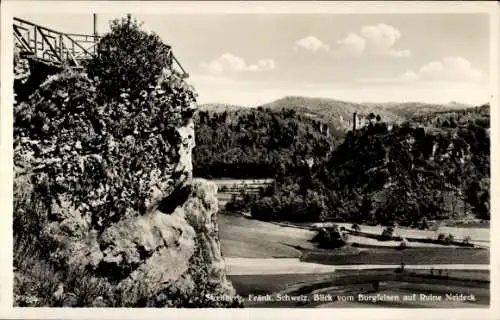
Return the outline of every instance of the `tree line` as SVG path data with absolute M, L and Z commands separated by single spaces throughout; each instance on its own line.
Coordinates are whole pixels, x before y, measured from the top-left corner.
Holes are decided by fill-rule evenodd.
M 489 166 L 490 150 L 489 127 L 489 105 L 458 112 L 444 112 L 417 117 L 400 125 L 388 125 L 379 118 L 360 130 L 348 132 L 343 142 L 335 148 L 323 161 L 312 167 L 298 163 L 295 171 L 276 172 L 274 184 L 256 196 L 246 195 L 237 207 L 249 209 L 254 217 L 265 220 L 310 221 L 348 221 L 370 224 L 401 225 L 424 228 L 428 226 L 428 220 L 452 218 L 459 215 L 474 216 L 480 219 L 489 219 Z
M 264 178 L 273 177 L 277 174 L 288 175 L 297 170 L 300 166 L 308 161 L 318 163 L 324 160 L 339 142 L 344 133 L 337 130 L 327 123 L 308 118 L 291 110 L 272 111 L 264 108 L 221 112 L 199 111 L 195 119 L 196 131 L 196 147 L 193 154 L 193 172 L 195 176 L 210 178 L 219 177 L 226 177 L 238 179 L 245 178 Z

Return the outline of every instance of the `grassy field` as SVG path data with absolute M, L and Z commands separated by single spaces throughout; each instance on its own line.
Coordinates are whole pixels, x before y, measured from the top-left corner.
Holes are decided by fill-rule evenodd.
M 339 255 L 333 250 L 313 250 L 305 252 L 301 258 L 302 261 L 336 265 L 355 264 L 398 264 L 403 263 L 411 265 L 422 264 L 490 264 L 490 255 L 488 249 L 454 248 L 440 247 L 442 248 L 408 248 L 404 250 L 377 248 L 376 249 L 364 250 L 354 255 Z
M 489 228 L 477 227 L 467 227 L 469 228 L 455 227 L 442 226 L 435 230 L 421 230 L 398 227 L 394 227 L 394 235 L 399 236 L 413 238 L 431 238 L 436 239 L 440 233 L 447 235 L 451 233 L 455 239 L 462 239 L 467 236 L 470 236 L 473 241 L 489 242 L 490 238 L 490 232 Z M 386 227 L 382 226 L 374 226 L 360 225 L 361 231 L 374 234 L 380 235 Z M 351 223 L 336 223 L 340 227 L 350 228 Z M 321 225 L 320 223 L 313 225 Z
M 423 247 L 398 250 L 391 248 L 324 250 L 316 249 L 309 241 L 316 233 L 310 230 L 283 226 L 251 219 L 238 215 L 219 214 L 218 218 L 221 243 L 223 255 L 231 262 L 238 261 L 236 269 L 256 269 L 254 274 L 230 274 L 228 277 L 239 295 L 243 296 L 245 307 L 303 307 L 362 308 L 387 307 L 400 308 L 465 308 L 487 307 L 489 303 L 489 281 L 490 275 L 488 270 L 445 270 L 440 277 L 436 269 L 431 276 L 430 270 L 407 269 L 405 281 L 386 287 L 381 287 L 377 293 L 402 296 L 424 293 L 444 296 L 445 293 L 474 293 L 477 297 L 477 302 L 431 301 L 415 301 L 383 302 L 359 301 L 320 303 L 314 302 L 311 293 L 339 293 L 355 295 L 364 290 L 373 290 L 372 284 L 374 280 L 389 282 L 395 274 L 394 269 L 340 270 L 334 265 L 364 265 L 371 264 L 388 265 L 404 263 L 408 265 L 443 264 L 489 264 L 489 250 L 451 247 Z M 281 301 L 268 302 L 248 301 L 248 295 L 287 294 L 293 295 L 307 294 L 310 300 L 305 303 L 294 301 L 285 302 Z M 264 265 L 254 266 L 257 260 L 265 261 Z M 330 264 L 336 270 L 332 272 L 327 270 Z M 290 258 L 288 259 L 269 259 L 268 263 L 265 258 Z M 295 260 L 295 264 L 286 261 Z M 303 264 L 295 259 L 300 258 Z M 321 270 L 315 268 L 323 266 Z
M 402 263 L 411 264 L 489 264 L 489 250 L 439 246 L 427 247 L 414 247 L 413 242 L 407 250 L 397 250 L 393 248 L 376 248 L 353 251 L 346 255 L 344 250 L 323 250 L 315 249 L 314 245 L 308 241 L 316 235 L 314 231 L 290 227 L 285 227 L 270 223 L 251 219 L 238 215 L 219 214 L 218 218 L 219 222 L 219 231 L 221 240 L 222 252 L 225 257 L 256 258 L 300 258 L 304 261 L 328 264 L 336 264 L 340 265 L 351 264 L 398 264 Z
M 349 242 L 361 244 L 359 248 L 349 247 L 333 250 L 324 250 L 316 248 L 310 241 L 317 232 L 304 227 L 300 228 L 283 224 L 259 221 L 237 214 L 230 214 L 226 212 L 218 215 L 219 231 L 222 253 L 231 268 L 228 276 L 239 295 L 246 297 L 250 294 L 261 295 L 291 292 L 308 294 L 312 292 L 356 294 L 366 289 L 374 280 L 389 281 L 394 275 L 394 269 L 338 270 L 339 266 L 364 265 L 370 268 L 402 264 L 413 265 L 417 268 L 422 265 L 472 265 L 489 265 L 489 248 L 480 249 L 411 242 L 406 250 L 397 250 L 398 241 L 380 241 L 359 236 L 350 236 Z M 357 308 L 389 307 L 412 308 L 488 307 L 489 301 L 489 283 L 490 275 L 488 270 L 445 270 L 438 276 L 438 271 L 407 269 L 406 281 L 380 288 L 378 293 L 403 296 L 423 293 L 441 295 L 448 293 L 474 293 L 478 298 L 477 302 L 431 301 L 416 301 L 382 302 L 358 301 L 322 303 L 303 303 L 295 301 L 283 302 L 244 302 L 246 307 L 316 307 Z M 489 229 L 476 225 L 470 225 L 464 228 L 444 226 L 434 231 L 396 228 L 394 235 L 412 238 L 437 238 L 439 233 L 452 234 L 458 240 L 470 235 L 474 243 L 479 243 L 487 246 L 490 236 Z M 381 235 L 384 226 L 361 226 L 361 231 Z M 219 193 L 219 201 L 230 200 L 229 193 Z M 349 228 L 351 224 L 337 224 Z
M 301 250 L 298 248 L 314 249 L 314 245 L 308 241 L 315 235 L 315 232 L 291 227 L 282 227 L 269 223 L 251 219 L 238 215 L 234 215 L 218 214 L 219 232 L 221 242 L 222 254 L 226 257 L 261 258 L 297 258 L 301 256 Z

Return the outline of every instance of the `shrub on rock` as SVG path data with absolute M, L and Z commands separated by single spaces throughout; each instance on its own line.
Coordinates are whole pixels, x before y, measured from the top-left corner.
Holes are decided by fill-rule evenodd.
M 97 58 L 92 60 L 88 66 L 89 75 L 92 79 L 97 78 L 99 91 L 101 95 L 107 98 L 112 97 L 117 98 L 121 94 L 120 89 L 130 89 L 130 93 L 132 97 L 137 97 L 143 89 L 155 81 L 155 77 L 165 68 L 168 68 L 171 62 L 170 53 L 170 47 L 162 42 L 159 36 L 153 33 L 148 33 L 141 30 L 141 24 L 134 20 L 129 13 L 127 17 L 120 20 L 116 19 L 110 25 L 111 32 L 105 35 L 98 44 L 97 49 Z
M 189 115 L 194 98 L 190 88 L 174 73 L 164 73 L 155 84 L 144 89 L 141 96 L 131 102 L 125 92 L 119 99 L 99 104 L 96 100 L 94 83 L 84 74 L 67 71 L 48 79 L 28 101 L 14 108 L 15 164 L 23 167 L 40 168 L 40 173 L 33 176 L 34 183 L 46 199 L 50 199 L 53 211 L 63 204 L 81 212 L 83 216 L 88 215 L 93 226 L 100 230 L 119 220 L 130 210 L 143 212 L 168 193 L 172 180 L 182 177 L 172 177 L 175 165 L 179 162 L 178 146 L 183 142 L 178 130 Z M 160 192 L 159 196 L 154 194 L 156 189 Z

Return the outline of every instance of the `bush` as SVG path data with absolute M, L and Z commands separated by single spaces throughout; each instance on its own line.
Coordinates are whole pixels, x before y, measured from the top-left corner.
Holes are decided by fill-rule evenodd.
M 394 228 L 392 227 L 388 227 L 384 229 L 380 237 L 380 240 L 391 240 L 393 238 L 394 232 Z
M 174 74 L 164 74 L 158 88 L 146 89 L 141 99 L 131 102 L 125 94 L 120 100 L 101 104 L 96 103 L 93 83 L 83 74 L 67 71 L 50 79 L 26 102 L 14 108 L 14 162 L 17 166 L 26 167 L 42 166 L 43 170 L 32 177 L 32 183 L 38 188 L 37 192 L 49 202 L 64 197 L 64 201 L 84 212 L 91 213 L 94 225 L 104 228 L 111 222 L 119 220 L 127 210 L 144 211 L 151 196 L 148 181 L 167 178 L 171 171 L 171 164 L 178 159 L 176 149 L 180 139 L 176 130 L 182 123 L 181 110 L 189 108 L 193 100 L 190 87 Z
M 28 100 L 14 107 L 14 163 L 19 167 L 42 166 L 41 172 L 33 176 L 32 184 L 38 186 L 36 192 L 50 204 L 54 200 L 63 200 L 84 214 L 90 211 L 94 225 L 101 229 L 123 216 L 127 210 L 144 211 L 148 205 L 147 200 L 151 199 L 149 182 L 156 183 L 170 175 L 171 165 L 179 159 L 176 150 L 181 138 L 176 130 L 194 110 L 190 108 L 195 101 L 195 94 L 192 87 L 186 84 L 181 76 L 166 67 L 166 47 L 156 35 L 150 35 L 139 29 L 139 25 L 129 16 L 120 22 L 115 20 L 109 33 L 99 42 L 98 57 L 89 63 L 89 74 L 97 79 L 97 83 L 84 74 L 67 70 L 59 74 L 49 77 Z
M 231 200 L 229 201 L 225 204 L 225 208 L 227 211 L 234 212 L 242 211 L 247 209 L 247 207 L 245 203 L 242 199 L 238 199 L 234 193 L 231 197 Z
M 361 230 L 360 226 L 357 224 L 353 224 L 351 227 L 352 230 L 356 232 L 360 232 Z
M 437 238 L 438 241 L 443 242 L 445 241 L 446 235 L 444 233 L 440 233 Z
M 251 204 L 251 208 L 250 209 L 252 218 L 259 219 L 265 221 L 270 221 L 278 219 L 278 215 L 277 208 L 273 204 L 273 199 L 270 197 L 265 197 L 258 200 Z
M 154 82 L 156 78 L 164 68 L 168 67 L 170 63 L 170 47 L 163 43 L 158 35 L 152 33 L 148 33 L 141 30 L 141 24 L 134 20 L 129 13 L 126 18 L 118 19 L 113 20 L 110 25 L 111 32 L 105 35 L 100 41 L 97 47 L 97 57 L 90 62 L 88 66 L 88 72 L 91 79 L 97 78 L 99 91 L 100 95 L 109 98 L 116 98 L 121 94 L 120 89 L 130 89 L 130 94 L 133 99 L 139 96 L 140 92 Z
M 454 236 L 452 234 L 448 234 L 448 235 L 445 239 L 444 241 L 446 245 L 447 243 L 448 245 L 453 243 L 454 241 Z
M 315 236 L 311 241 L 314 243 L 317 243 L 320 248 L 329 249 L 333 249 L 342 247 L 346 245 L 348 240 L 347 234 L 343 232 L 339 232 L 338 228 L 332 227 L 334 228 L 320 228 Z
M 419 229 L 424 230 L 430 229 L 428 228 L 430 227 L 428 221 L 425 217 L 424 217 L 421 221 L 419 225 Z

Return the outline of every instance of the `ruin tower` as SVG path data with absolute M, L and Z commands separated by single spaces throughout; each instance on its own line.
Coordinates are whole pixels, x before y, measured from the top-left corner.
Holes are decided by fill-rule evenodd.
M 355 111 L 353 114 L 353 132 L 356 131 L 357 118 L 357 114 Z

